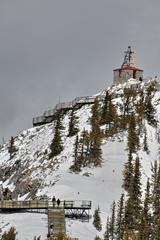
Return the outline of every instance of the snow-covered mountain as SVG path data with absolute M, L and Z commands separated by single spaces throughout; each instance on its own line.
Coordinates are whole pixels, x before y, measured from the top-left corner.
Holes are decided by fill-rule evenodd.
M 3 184 L 3 188 L 7 187 L 13 192 L 13 196 L 19 199 L 27 199 L 36 196 L 46 195 L 50 198 L 55 196 L 61 199 L 86 200 L 92 200 L 92 209 L 91 214 L 93 214 L 95 208 L 99 206 L 101 211 L 101 216 L 103 227 L 100 233 L 92 225 L 93 218 L 89 223 L 83 223 L 78 220 L 70 220 L 66 219 L 67 225 L 67 231 L 72 237 L 77 237 L 81 240 L 89 240 L 94 239 L 96 235 L 103 236 L 107 218 L 110 212 L 110 207 L 113 201 L 119 199 L 120 195 L 123 191 L 122 186 L 122 172 L 124 164 L 127 158 L 127 131 L 122 131 L 109 138 L 103 140 L 102 146 L 103 154 L 103 161 L 101 167 L 86 167 L 78 174 L 71 172 L 69 168 L 72 164 L 74 158 L 73 153 L 75 140 L 75 136 L 71 137 L 67 137 L 70 111 L 65 114 L 63 121 L 64 130 L 63 131 L 63 141 L 64 149 L 61 154 L 52 159 L 48 159 L 48 155 L 50 151 L 50 145 L 54 135 L 54 122 L 26 130 L 22 132 L 14 138 L 14 143 L 16 150 L 14 157 L 10 159 L 8 150 L 10 142 L 6 142 L 0 149 L 0 180 Z M 127 83 L 110 87 L 108 90 L 112 95 L 112 102 L 117 108 L 118 113 L 121 114 L 124 102 L 124 90 L 128 88 L 136 88 L 140 89 L 145 93 L 147 86 L 154 84 L 154 92 L 152 102 L 156 110 L 155 117 L 157 123 L 156 127 L 151 125 L 145 120 L 144 121 L 147 131 L 147 138 L 149 149 L 149 153 L 144 152 L 142 147 L 138 152 L 143 169 L 143 176 L 142 181 L 146 184 L 146 179 L 150 174 L 150 170 L 151 162 L 159 157 L 159 147 L 158 138 L 159 130 L 160 98 L 159 83 L 155 80 L 148 80 L 141 83 L 131 78 Z M 14 225 L 19 233 L 18 240 L 31 239 L 36 235 L 40 235 L 45 236 L 47 232 L 47 216 L 43 214 L 42 215 L 29 213 L 13 214 L 0 214 L 0 228 L 6 229 L 10 226 Z M 79 118 L 79 134 L 85 129 L 90 131 L 91 105 L 85 105 L 76 111 L 76 114 Z M 131 104 L 132 110 L 134 110 L 135 105 L 139 98 L 138 94 Z M 32 227 L 34 220 L 36 223 L 36 228 Z M 142 145 L 143 136 L 140 136 L 140 142 Z M 96 95 L 103 94 L 104 92 Z

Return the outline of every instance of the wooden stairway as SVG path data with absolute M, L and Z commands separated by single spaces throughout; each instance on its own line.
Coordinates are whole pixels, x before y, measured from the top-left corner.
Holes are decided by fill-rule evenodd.
M 54 236 L 58 234 L 60 232 L 66 233 L 65 218 L 65 213 L 64 208 L 48 208 L 48 231 L 50 234 L 50 226 L 53 225 L 53 230 Z

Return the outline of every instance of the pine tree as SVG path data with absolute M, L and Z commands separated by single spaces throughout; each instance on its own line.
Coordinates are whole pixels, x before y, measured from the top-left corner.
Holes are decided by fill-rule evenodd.
M 135 163 L 134 172 L 132 180 L 130 186 L 128 194 L 128 197 L 125 208 L 125 227 L 129 230 L 137 230 L 140 222 L 141 210 L 142 206 L 141 208 L 141 181 L 140 183 L 141 175 L 141 170 L 140 172 L 141 167 L 140 162 L 138 157 L 137 156 Z
M 109 240 L 109 217 L 107 218 L 106 229 L 104 235 L 104 240 Z
M 8 151 L 10 155 L 10 159 L 12 159 L 14 156 L 17 150 L 15 146 L 14 137 L 11 136 L 10 143 L 9 148 L 8 146 Z
M 151 166 L 151 171 L 152 175 L 151 176 L 151 180 L 152 194 L 151 193 L 152 197 L 153 206 L 155 209 L 154 203 L 155 199 L 154 201 L 155 197 L 156 191 L 157 182 L 158 170 L 158 165 L 157 161 L 154 161 L 153 165 L 152 163 Z
M 73 108 L 70 115 L 69 128 L 68 133 L 68 137 L 71 137 L 77 134 L 79 130 L 77 124 L 78 126 L 78 118 L 75 114 L 75 113 Z
M 50 152 L 49 159 L 54 157 L 60 154 L 63 150 L 63 145 L 61 137 L 61 131 L 63 128 L 61 120 L 61 116 L 59 115 L 56 121 L 56 123 L 54 137 L 50 146 L 51 154 Z
M 155 182 L 155 187 L 153 195 L 153 218 L 152 222 L 153 220 L 152 227 L 153 225 L 152 230 L 152 239 L 158 240 L 160 235 L 160 226 L 159 228 L 160 224 L 160 165 L 158 165 L 158 169 L 157 176 L 155 179 L 156 183 Z
M 78 156 L 79 152 L 78 153 L 79 149 L 79 139 L 77 134 L 74 146 L 74 160 L 73 164 L 70 168 L 70 170 L 72 170 L 74 172 L 80 172 L 81 170 L 81 165 L 82 165 L 79 158 L 79 154 Z
M 58 127 L 60 131 L 63 131 L 65 128 L 62 123 L 63 122 L 64 114 L 63 116 L 63 112 L 64 111 L 60 110 L 56 112 L 58 113 L 55 114 L 55 122 L 54 120 L 55 126 L 58 124 Z
M 123 115 L 124 117 L 130 113 L 132 108 L 131 105 L 133 101 L 134 103 L 134 100 L 136 96 L 136 91 L 130 88 L 128 89 L 124 89 L 124 93 L 123 106 Z
M 13 227 L 11 227 L 7 232 L 5 231 L 2 236 L 2 240 L 15 240 L 16 238 L 17 233 L 15 228 Z
M 153 86 L 149 86 L 147 89 L 147 91 L 145 101 L 145 111 L 146 119 L 147 119 L 149 124 L 154 125 L 156 125 L 156 122 L 154 118 L 155 111 L 156 111 L 152 103 L 152 99 L 154 94 L 154 88 Z
M 95 240 L 103 240 L 98 236 L 97 237 L 96 235 Z
M 128 161 L 125 163 L 123 173 L 123 183 L 122 187 L 126 190 L 125 191 L 129 192 L 129 190 L 131 182 L 133 175 L 133 165 L 132 161 L 133 161 L 132 157 L 132 153 L 129 151 L 128 157 Z
M 159 214 L 154 214 L 153 216 L 152 229 L 151 238 L 149 239 L 154 240 L 159 240 L 160 232 L 160 214 L 158 213 Z
M 90 162 L 94 164 L 94 166 L 101 166 L 102 158 L 101 141 L 102 143 L 102 133 L 100 127 L 100 120 L 99 107 L 99 103 L 97 99 L 96 98 L 94 105 L 93 105 L 91 110 L 92 114 L 90 121 L 91 123 L 90 142 L 90 154 L 89 156 Z
M 159 229 L 160 223 L 160 210 L 159 206 L 160 198 L 160 165 L 159 165 L 156 160 L 153 165 L 151 167 L 152 174 L 151 179 L 151 195 L 152 205 L 153 213 L 152 217 L 151 240 L 158 240 L 158 239 L 160 235 Z
M 111 97 L 108 91 L 106 91 L 106 93 L 102 109 L 101 118 L 100 122 L 101 124 L 102 125 L 110 123 L 109 122 L 108 115 L 109 117 L 109 104 L 111 100 Z
M 107 136 L 111 136 L 116 133 L 118 125 L 118 115 L 115 107 L 113 103 L 112 102 L 112 98 L 110 94 L 106 90 L 106 94 L 104 102 L 102 109 L 101 118 L 101 122 L 100 120 L 101 125 L 107 124 L 106 125 L 106 134 Z
M 129 151 L 133 153 L 134 152 L 136 152 L 139 146 L 139 139 L 136 127 L 136 122 L 135 118 L 133 114 L 131 114 L 129 123 L 128 132 L 128 147 Z
M 114 240 L 115 234 L 115 209 L 116 205 L 114 200 L 112 207 L 112 213 L 111 218 L 109 224 L 109 235 L 111 240 Z
M 141 194 L 142 196 L 141 189 L 141 166 L 139 158 L 137 157 L 135 161 L 135 165 L 133 179 L 131 183 L 131 187 L 130 188 L 132 200 L 134 204 L 133 206 L 134 208 L 135 217 L 136 221 L 138 221 L 140 216 L 141 206 Z
M 84 167 L 90 164 L 90 158 L 89 160 L 90 154 L 90 137 L 88 131 L 87 131 L 84 129 L 81 134 L 81 140 L 80 138 L 81 148 L 81 154 L 80 154 L 82 157 L 82 163 L 83 167 Z
M 99 206 L 95 211 L 93 217 L 93 224 L 95 228 L 99 231 L 101 231 L 102 227 L 100 215 L 100 211 Z
M 141 220 L 139 228 L 139 233 L 138 235 L 139 239 L 143 240 L 150 239 L 151 231 L 151 215 L 150 210 L 151 204 L 150 187 L 149 178 L 147 181 L 147 184 L 145 192 L 145 196 L 143 209 L 141 215 Z
M 155 182 L 153 184 L 153 194 L 152 198 L 154 211 L 155 214 L 160 213 L 160 206 L 159 208 L 160 204 L 160 164 L 157 165 L 156 161 L 155 163 L 154 169 L 155 173 L 154 171 L 155 176 L 154 174 L 153 178 Z
M 122 194 L 120 199 L 118 203 L 117 217 L 116 220 L 116 240 L 121 240 L 123 239 L 124 225 L 124 194 Z
M 147 140 L 147 131 L 145 126 L 144 133 L 144 137 L 143 146 L 143 150 L 148 154 L 149 154 L 149 150 Z
M 74 146 L 74 153 L 75 163 L 77 160 L 78 156 L 78 152 L 79 138 L 77 134 Z
M 144 93 L 145 92 L 141 91 L 140 90 L 139 99 L 136 105 L 136 112 L 138 115 L 138 123 L 141 124 L 142 124 L 142 120 L 144 117 L 145 112 L 144 97 Z
M 40 236 L 36 237 L 35 235 L 34 240 L 41 240 L 41 237 Z

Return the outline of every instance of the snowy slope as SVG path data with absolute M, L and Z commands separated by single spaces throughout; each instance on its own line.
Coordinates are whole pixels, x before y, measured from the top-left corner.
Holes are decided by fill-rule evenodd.
M 9 159 L 8 149 L 9 143 L 4 144 L 0 152 L 0 167 L 2 170 L 0 173 L 5 175 L 0 179 L 3 180 L 3 187 L 8 187 L 17 194 L 19 199 L 24 199 L 31 196 L 29 192 L 32 192 L 36 187 L 37 195 L 46 195 L 51 198 L 53 195 L 61 199 L 88 200 L 92 200 L 92 215 L 95 208 L 99 206 L 101 211 L 101 216 L 103 225 L 103 229 L 100 233 L 96 231 L 92 224 L 93 219 L 88 223 L 83 223 L 77 220 L 67 220 L 67 232 L 72 236 L 77 237 L 81 240 L 92 240 L 96 235 L 103 236 L 106 222 L 113 200 L 118 200 L 122 191 L 122 171 L 124 163 L 127 158 L 127 153 L 126 149 L 127 139 L 126 133 L 119 133 L 113 138 L 104 141 L 102 146 L 103 152 L 103 162 L 102 167 L 94 168 L 86 168 L 79 174 L 71 173 L 69 170 L 73 160 L 73 145 L 75 141 L 75 137 L 67 138 L 69 118 L 69 113 L 66 113 L 63 124 L 65 128 L 63 132 L 63 136 L 64 150 L 60 155 L 52 160 L 48 160 L 49 147 L 54 135 L 54 124 L 52 123 L 42 126 L 26 130 L 19 134 L 15 139 L 15 143 L 17 150 L 16 154 L 13 159 Z M 4 230 L 13 224 L 18 232 L 18 239 L 22 240 L 26 239 L 30 240 L 36 235 L 40 235 L 45 236 L 47 232 L 47 226 L 46 222 L 47 216 L 43 214 L 27 213 L 22 214 L 7 214 L 9 215 L 0 214 L 0 227 Z M 140 149 L 139 154 L 143 169 L 143 176 L 142 180 L 145 184 L 147 176 L 150 176 L 150 168 L 151 162 L 158 158 L 158 148 L 159 146 L 156 133 L 159 131 L 159 122 L 157 129 L 149 125 L 145 122 L 147 133 L 149 149 L 149 155 Z M 79 128 L 82 132 L 83 129 L 90 130 L 89 119 L 91 115 L 91 106 L 85 105 L 75 113 L 80 117 Z M 123 101 L 123 91 L 127 84 L 114 86 L 108 90 L 116 95 L 115 99 L 112 101 L 119 106 Z M 156 108 L 156 119 L 159 119 L 160 109 L 159 101 L 160 97 L 160 92 L 156 91 L 153 101 Z M 32 222 L 36 222 L 36 228 L 32 228 Z M 129 84 L 136 84 L 133 79 Z M 24 218 L 24 222 L 20 220 Z M 3 173 L 6 171 L 6 175 Z

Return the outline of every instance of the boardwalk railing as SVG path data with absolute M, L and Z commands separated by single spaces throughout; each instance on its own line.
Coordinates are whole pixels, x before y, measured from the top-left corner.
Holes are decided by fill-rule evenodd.
M 4 201 L 0 201 L 0 209 L 37 209 L 41 209 L 56 208 L 58 207 L 66 209 L 91 209 L 91 201 L 82 200 L 82 201 L 72 201 L 67 200 L 61 201 L 60 205 L 59 206 L 51 201 L 43 200 L 34 200 L 24 201 L 6 200 L 2 200 Z
M 52 202 L 44 201 L 39 201 L 35 200 L 29 201 L 18 201 L 6 200 L 2 200 L 4 201 L 0 201 L 0 208 L 3 209 L 46 209 L 52 206 Z
M 90 96 L 78 97 L 73 100 L 74 101 L 68 102 L 64 102 L 56 104 L 56 105 L 53 109 L 47 110 L 44 112 L 42 116 L 37 117 L 33 118 L 33 126 L 39 125 L 51 122 L 53 121 L 53 118 L 52 118 L 58 110 L 69 110 L 71 109 L 80 107 L 85 104 L 92 104 L 94 103 L 96 98 L 100 101 L 104 100 L 105 95 L 100 95 L 96 96 Z
M 91 209 L 91 201 L 88 201 L 84 200 L 80 201 L 76 200 L 78 201 L 64 201 L 63 204 L 65 209 Z

